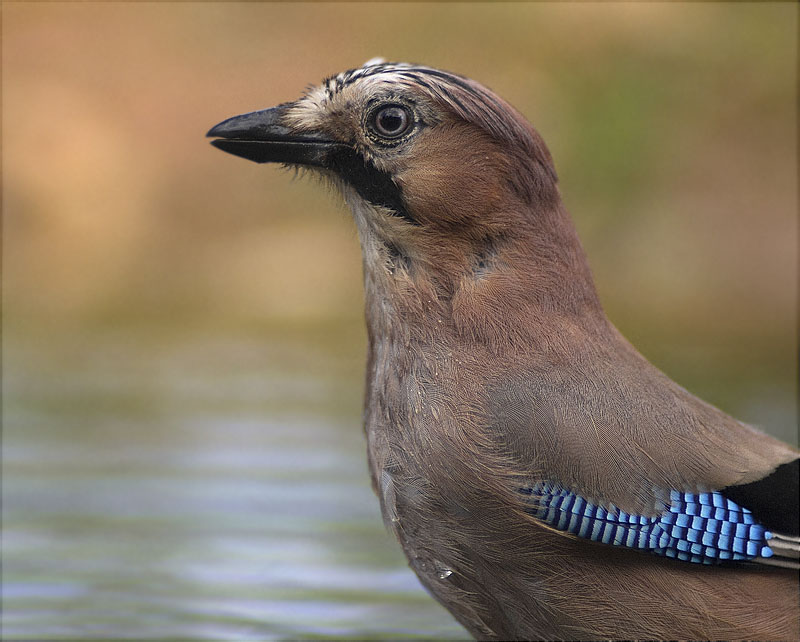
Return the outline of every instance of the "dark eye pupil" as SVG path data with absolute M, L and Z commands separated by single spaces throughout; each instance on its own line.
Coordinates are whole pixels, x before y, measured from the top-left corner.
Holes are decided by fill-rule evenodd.
M 405 132 L 409 124 L 409 118 L 407 113 L 402 107 L 386 107 L 378 112 L 375 119 L 375 127 L 380 134 L 386 136 L 397 136 Z
M 404 115 L 398 109 L 390 109 L 381 113 L 379 121 L 380 127 L 387 132 L 394 132 L 399 130 L 403 127 Z

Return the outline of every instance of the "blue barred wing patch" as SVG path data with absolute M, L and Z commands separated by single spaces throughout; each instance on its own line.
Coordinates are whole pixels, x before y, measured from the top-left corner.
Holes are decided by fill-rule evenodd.
M 660 514 L 652 517 L 630 514 L 611 505 L 607 510 L 556 484 L 544 482 L 520 489 L 523 494 L 530 496 L 531 514 L 557 529 L 597 542 L 647 551 L 660 555 L 696 563 L 709 564 L 730 561 L 772 557 L 773 553 L 767 542 L 773 535 L 754 520 L 750 511 L 738 505 L 718 492 L 696 493 L 670 492 L 669 503 Z

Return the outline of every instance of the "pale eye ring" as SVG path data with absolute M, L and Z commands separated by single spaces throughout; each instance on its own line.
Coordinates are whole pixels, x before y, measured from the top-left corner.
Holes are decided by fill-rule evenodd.
M 376 110 L 371 117 L 371 125 L 375 132 L 383 138 L 392 139 L 397 138 L 406 133 L 413 124 L 413 119 L 411 114 L 407 108 L 403 106 L 394 104 L 382 107 Z

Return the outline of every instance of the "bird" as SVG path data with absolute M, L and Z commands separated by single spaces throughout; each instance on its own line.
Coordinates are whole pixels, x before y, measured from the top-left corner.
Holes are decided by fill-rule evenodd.
M 601 306 L 585 252 L 563 202 L 553 160 L 542 137 L 519 111 L 487 87 L 465 76 L 422 65 L 374 59 L 308 88 L 297 100 L 226 119 L 207 132 L 214 147 L 247 160 L 309 170 L 333 184 L 351 209 L 362 252 L 368 350 L 363 418 L 371 480 L 387 528 L 394 534 L 422 584 L 477 640 L 654 639 L 800 639 L 798 488 L 800 451 L 732 417 L 688 392 L 645 359 L 615 328 Z

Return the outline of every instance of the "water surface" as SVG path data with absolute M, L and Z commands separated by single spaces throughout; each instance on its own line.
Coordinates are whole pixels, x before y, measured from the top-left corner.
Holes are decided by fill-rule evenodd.
M 465 637 L 464 631 L 425 592 L 407 565 L 396 542 L 384 529 L 366 471 L 365 447 L 360 426 L 360 377 L 353 377 L 351 359 L 342 364 L 335 351 L 286 336 L 282 342 L 266 342 L 258 336 L 232 337 L 223 331 L 189 335 L 154 336 L 132 330 L 83 334 L 66 345 L 42 343 L 43 337 L 6 336 L 3 465 L 3 635 L 7 637 L 183 637 L 226 639 Z

